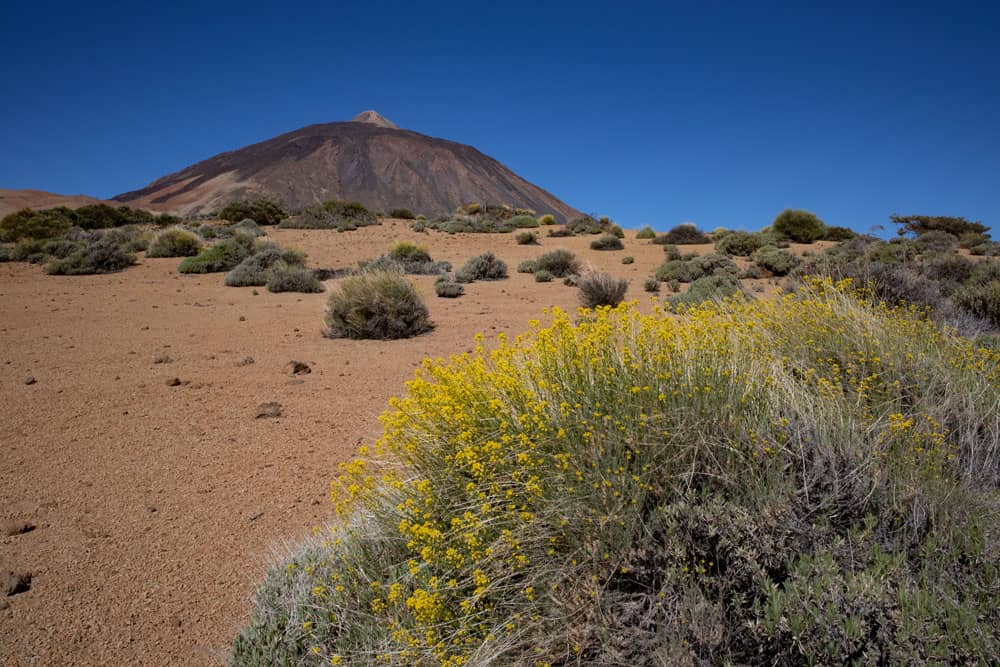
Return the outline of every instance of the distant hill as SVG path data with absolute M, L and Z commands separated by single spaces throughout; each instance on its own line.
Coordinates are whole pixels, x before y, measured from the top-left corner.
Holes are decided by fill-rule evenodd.
M 365 111 L 350 121 L 312 125 L 243 148 L 218 155 L 161 178 L 141 189 L 119 195 L 114 199 L 130 206 L 186 214 L 209 213 L 232 201 L 264 197 L 280 200 L 293 209 L 332 199 L 358 200 L 373 210 L 384 211 L 404 207 L 429 216 L 452 212 L 458 206 L 470 202 L 506 204 L 552 214 L 561 221 L 580 215 L 578 211 L 472 147 L 402 129 L 375 111 Z
M 63 195 L 37 190 L 16 190 L 0 188 L 0 218 L 12 212 L 26 208 L 37 209 L 51 208 L 59 206 L 65 206 L 73 209 L 83 206 L 102 202 L 103 201 L 86 195 Z M 114 205 L 116 202 L 104 202 Z

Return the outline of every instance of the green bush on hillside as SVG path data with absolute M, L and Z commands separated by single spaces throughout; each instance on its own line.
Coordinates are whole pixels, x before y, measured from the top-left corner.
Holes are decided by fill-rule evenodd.
M 201 239 L 195 234 L 187 230 L 179 228 L 168 228 L 156 234 L 146 251 L 146 256 L 155 258 L 174 257 L 185 257 L 197 255 L 201 248 Z
M 212 246 L 201 251 L 197 255 L 188 257 L 181 262 L 178 268 L 179 272 L 185 274 L 199 274 L 230 271 L 256 251 L 255 240 L 251 235 L 237 234 L 229 238 L 218 241 Z
M 469 259 L 456 273 L 455 278 L 458 283 L 469 283 L 479 280 L 498 280 L 507 278 L 508 272 L 506 263 L 499 259 L 491 251 Z
M 785 209 L 773 220 L 772 227 L 775 232 L 793 241 L 801 243 L 811 243 L 822 238 L 826 232 L 826 227 L 823 221 L 813 213 L 803 210 Z
M 251 201 L 231 202 L 217 213 L 217 218 L 235 223 L 248 218 L 259 225 L 277 225 L 289 215 L 281 203 L 264 198 Z
M 330 296 L 325 317 L 325 332 L 328 337 L 385 340 L 411 337 L 430 331 L 433 327 L 427 307 L 414 285 L 399 273 L 390 271 L 371 271 L 344 278 Z
M 304 209 L 297 215 L 282 220 L 278 227 L 285 229 L 335 229 L 339 231 L 351 231 L 361 227 L 380 224 L 376 215 L 359 202 L 351 202 L 336 200 L 330 200 L 321 204 Z

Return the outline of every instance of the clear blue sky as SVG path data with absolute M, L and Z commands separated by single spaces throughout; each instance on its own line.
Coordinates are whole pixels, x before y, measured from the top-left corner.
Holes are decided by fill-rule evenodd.
M 830 223 L 867 231 L 893 212 L 956 215 L 1000 225 L 1000 4 L 952 2 L 890 6 L 884 3 L 627 3 L 450 3 L 396 2 L 252 3 L 170 2 L 153 9 L 137 3 L 15 2 L 6 7 L 0 34 L 0 187 L 41 189 L 106 197 L 136 188 L 206 157 L 313 123 L 343 120 L 371 107 L 408 129 L 473 145 L 583 211 L 609 215 L 628 227 L 650 224 L 662 230 L 687 219 L 705 227 L 760 228 L 785 207 L 808 208 Z

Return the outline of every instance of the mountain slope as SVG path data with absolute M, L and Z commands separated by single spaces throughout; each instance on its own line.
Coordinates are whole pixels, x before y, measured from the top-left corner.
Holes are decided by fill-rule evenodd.
M 240 149 L 223 153 L 156 180 L 144 188 L 114 198 L 131 206 L 186 214 L 209 213 L 234 200 L 262 197 L 279 199 L 292 210 L 331 199 L 357 200 L 374 210 L 387 211 L 401 206 L 426 215 L 444 214 L 467 202 L 503 203 L 551 214 L 562 220 L 579 215 L 578 211 L 470 146 L 428 136 L 399 128 L 376 112 L 367 110 L 351 121 L 312 125 Z

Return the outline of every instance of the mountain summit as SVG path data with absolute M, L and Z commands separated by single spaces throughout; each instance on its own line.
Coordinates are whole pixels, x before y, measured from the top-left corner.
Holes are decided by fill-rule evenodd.
M 393 129 L 402 129 L 397 125 L 390 121 L 376 111 L 374 110 L 368 110 L 360 113 L 352 118 L 350 122 L 354 122 L 369 123 L 381 127 Z
M 445 214 L 466 203 L 505 204 L 551 214 L 561 221 L 581 214 L 548 192 L 518 176 L 501 163 L 470 146 L 402 129 L 374 110 L 360 113 L 350 121 L 312 125 L 233 151 L 223 153 L 158 179 L 142 189 L 118 195 L 114 199 L 132 206 L 189 215 L 212 213 L 233 201 L 265 197 L 281 201 L 292 210 L 334 199 L 359 201 L 376 212 L 404 208 L 430 216 Z

